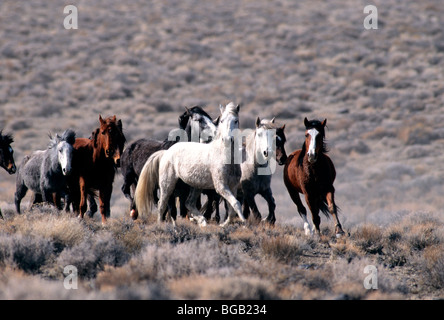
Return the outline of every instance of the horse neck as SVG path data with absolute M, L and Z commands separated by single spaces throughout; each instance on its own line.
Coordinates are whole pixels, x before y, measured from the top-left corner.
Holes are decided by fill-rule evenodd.
M 58 158 L 57 145 L 56 145 L 52 148 L 47 150 L 46 152 L 50 159 L 50 163 L 51 165 L 50 167 L 53 172 L 56 172 L 61 170 L 61 166 L 60 166 Z
M 98 145 L 96 146 L 93 140 L 91 143 L 93 150 L 93 162 L 96 163 L 101 160 L 106 158 L 104 148 L 102 147 L 102 143 L 98 141 L 96 144 Z

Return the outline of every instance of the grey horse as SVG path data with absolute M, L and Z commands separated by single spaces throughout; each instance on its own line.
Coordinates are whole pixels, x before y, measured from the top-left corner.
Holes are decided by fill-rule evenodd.
M 29 206 L 41 201 L 54 203 L 58 207 L 60 207 L 60 196 L 67 192 L 66 181 L 66 175 L 69 175 L 72 169 L 71 164 L 73 153 L 73 145 L 75 141 L 75 132 L 68 128 L 60 137 L 57 133 L 54 137 L 50 134 L 50 142 L 47 150 L 39 150 L 34 152 L 29 156 L 25 156 L 17 172 L 16 179 L 16 184 L 15 201 L 16 211 L 20 214 L 20 203 L 29 188 L 33 192 L 33 197 Z

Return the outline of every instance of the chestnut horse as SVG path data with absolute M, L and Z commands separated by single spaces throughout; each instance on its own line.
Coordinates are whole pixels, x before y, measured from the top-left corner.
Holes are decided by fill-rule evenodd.
M 303 122 L 306 128 L 305 135 L 305 141 L 301 149 L 295 151 L 289 155 L 284 168 L 284 181 L 288 191 L 300 214 L 304 221 L 304 227 L 306 235 L 312 234 L 312 230 L 306 216 L 307 212 L 299 196 L 299 193 L 304 194 L 307 203 L 312 214 L 312 218 L 316 233 L 320 236 L 320 222 L 319 211 L 321 211 L 328 217 L 328 212 L 332 215 L 335 221 L 335 228 L 336 236 L 339 237 L 344 234 L 340 223 L 337 216 L 338 210 L 334 200 L 334 189 L 333 184 L 336 174 L 335 168 L 330 158 L 326 154 L 328 150 L 324 141 L 325 135 L 325 127 L 327 119 L 321 122 L 317 120 L 308 121 L 306 117 Z
M 116 168 L 120 165 L 120 158 L 126 141 L 122 129 L 122 124 L 121 120 L 117 120 L 115 115 L 104 119 L 99 115 L 100 127 L 93 131 L 91 138 L 77 138 L 74 144 L 74 154 L 72 168 L 72 173 L 69 177 L 68 184 L 71 199 L 73 206 L 74 212 L 78 213 L 82 219 L 87 208 L 87 194 L 96 189 L 99 194 L 100 212 L 102 216 L 102 223 L 106 223 L 106 219 L 110 214 L 110 202 Z M 68 210 L 69 203 L 65 208 Z

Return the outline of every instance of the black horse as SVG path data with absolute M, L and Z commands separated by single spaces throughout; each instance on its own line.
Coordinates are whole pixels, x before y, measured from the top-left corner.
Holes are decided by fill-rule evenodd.
M 0 166 L 4 168 L 9 174 L 14 174 L 16 171 L 16 167 L 13 155 L 13 150 L 11 146 L 12 142 L 13 144 L 13 139 L 12 135 L 8 134 L 3 135 L 1 130 L 0 133 Z M 2 214 L 0 209 L 0 218 L 3 218 Z
M 133 194 L 140 174 L 147 159 L 155 152 L 161 150 L 165 150 L 169 148 L 178 141 L 193 141 L 205 143 L 210 142 L 215 135 L 219 119 L 214 120 L 199 106 L 195 106 L 190 109 L 187 108 L 185 112 L 178 117 L 179 129 L 171 131 L 169 136 L 164 141 L 160 141 L 152 139 L 139 139 L 128 146 L 124 151 L 121 158 L 121 170 L 124 180 L 122 187 L 122 191 L 126 197 L 131 201 L 131 215 L 135 220 L 137 217 L 137 212 L 133 203 Z M 189 191 L 189 187 L 183 183 L 178 184 L 174 196 L 170 198 L 169 207 L 171 216 L 175 217 L 177 213 L 174 201 L 176 196 L 181 199 L 180 211 L 182 216 L 186 215 L 185 201 Z M 157 189 L 155 197 L 157 200 Z

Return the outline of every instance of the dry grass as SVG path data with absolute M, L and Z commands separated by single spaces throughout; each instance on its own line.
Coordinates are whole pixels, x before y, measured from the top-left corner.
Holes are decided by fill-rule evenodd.
M 244 227 L 235 224 L 224 228 L 211 224 L 204 228 L 180 218 L 175 229 L 167 223 L 158 224 L 152 216 L 136 222 L 126 218 L 111 218 L 106 226 L 101 226 L 100 222 L 87 218 L 83 221 L 54 210 L 37 208 L 22 215 L 6 215 L 6 219 L 0 222 L 0 268 L 5 275 L 0 279 L 5 290 L 1 298 L 15 298 L 32 299 L 38 296 L 37 289 L 44 284 L 47 289 L 44 298 L 78 299 L 88 297 L 94 299 L 293 299 L 394 299 L 437 297 L 444 293 L 442 245 L 444 238 L 443 228 L 437 224 L 437 218 L 428 214 L 411 214 L 383 227 L 368 223 L 350 229 L 351 236 L 338 239 L 327 228 L 320 239 L 305 236 L 302 229 L 279 224 L 272 228 L 260 225 Z M 63 287 L 63 268 L 73 264 L 78 270 L 80 291 L 71 293 Z M 375 265 L 378 271 L 378 290 L 368 290 L 363 287 L 366 265 Z M 22 287 L 27 280 L 31 285 L 25 293 Z

